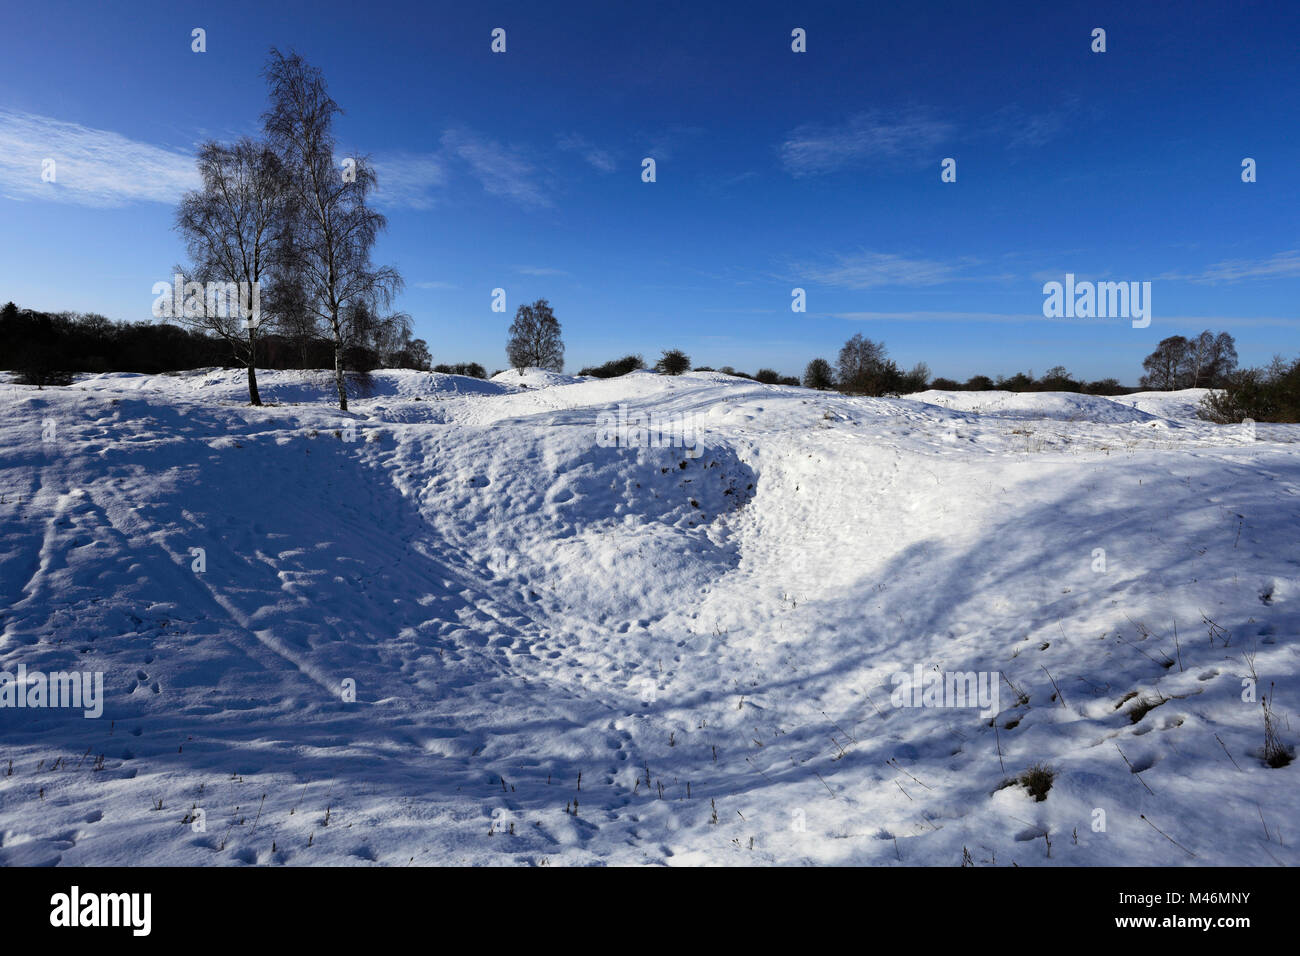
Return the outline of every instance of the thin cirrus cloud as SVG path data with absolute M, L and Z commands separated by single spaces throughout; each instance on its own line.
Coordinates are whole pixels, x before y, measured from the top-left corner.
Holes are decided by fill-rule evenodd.
M 857 114 L 839 125 L 806 124 L 793 130 L 778 148 L 781 163 L 788 172 L 797 178 L 829 173 L 868 162 L 917 160 L 930 157 L 934 149 L 952 136 L 955 127 L 923 110 L 897 111 L 873 110 Z
M 580 135 L 574 134 L 568 134 L 558 137 L 557 142 L 558 148 L 564 151 L 577 153 L 593 168 L 602 173 L 610 173 L 616 170 L 617 164 L 612 155 L 607 151 L 598 147 Z
M 135 202 L 176 203 L 185 192 L 200 187 L 194 153 L 142 143 L 115 132 L 28 113 L 0 108 L 0 196 L 14 200 L 46 200 L 100 208 L 120 207 Z M 430 209 L 437 203 L 437 193 L 450 183 L 454 165 L 467 172 L 490 194 L 527 206 L 542 207 L 553 204 L 536 168 L 516 150 L 463 128 L 445 131 L 439 152 L 422 154 L 396 152 L 374 157 L 377 180 L 376 203 L 390 207 Z M 53 183 L 42 178 L 46 160 L 53 160 Z
M 41 199 L 107 209 L 141 201 L 175 203 L 184 192 L 199 185 L 194 155 L 134 141 L 118 133 L 28 113 L 0 109 L 0 195 L 15 200 Z M 53 183 L 42 180 L 45 160 L 53 160 Z
M 881 321 L 892 322 L 907 321 L 930 322 L 1001 322 L 1016 323 L 1028 321 L 1043 321 L 1041 314 L 1014 314 L 955 311 L 855 311 L 826 313 L 829 317 L 855 321 Z
M 928 259 L 911 258 L 892 253 L 863 252 L 852 255 L 841 256 L 829 264 L 796 266 L 796 271 L 805 280 L 829 286 L 858 290 L 892 286 L 930 286 L 964 279 L 960 272 L 961 264 Z
M 390 153 L 373 160 L 377 182 L 375 195 L 377 205 L 423 210 L 432 209 L 436 204 L 435 192 L 445 186 L 448 180 L 447 164 L 445 159 L 435 154 Z
M 1230 260 L 1216 263 L 1197 273 L 1167 273 L 1156 278 L 1162 279 L 1183 280 L 1198 283 L 1212 284 L 1220 282 L 1236 282 L 1248 280 L 1260 280 L 1283 279 L 1300 277 L 1300 250 L 1290 250 L 1277 253 L 1265 259 L 1247 260 Z
M 820 313 L 827 317 L 853 321 L 965 323 L 1044 323 L 1089 326 L 1127 323 L 1127 319 L 1045 317 L 1040 312 L 1018 313 L 997 313 L 960 311 L 856 311 Z M 1274 327 L 1293 328 L 1300 327 L 1300 319 L 1287 317 L 1199 316 L 1160 316 L 1160 323 L 1170 328 L 1195 328 Z
M 572 274 L 565 270 L 547 267 L 521 266 L 515 270 L 521 274 L 533 277 L 552 277 L 569 276 Z
M 968 323 L 1008 323 L 1012 324 L 1037 323 L 1048 323 L 1062 325 L 1093 326 L 1128 323 L 1126 319 L 1044 317 L 1040 312 L 1018 313 L 1000 313 L 957 311 L 918 310 L 914 311 L 859 311 L 826 313 L 829 317 L 852 321 L 873 322 Z
M 463 163 L 489 194 L 517 202 L 522 205 L 544 207 L 552 205 L 551 199 L 544 187 L 536 167 L 515 150 L 463 128 L 446 130 L 441 138 L 441 144 L 445 153 Z
M 1000 141 L 1009 149 L 1042 147 L 1063 135 L 1075 122 L 1089 117 L 1077 99 L 1069 98 L 1055 108 L 1037 112 L 1029 112 L 1015 103 L 1001 108 L 980 124 L 981 132 Z

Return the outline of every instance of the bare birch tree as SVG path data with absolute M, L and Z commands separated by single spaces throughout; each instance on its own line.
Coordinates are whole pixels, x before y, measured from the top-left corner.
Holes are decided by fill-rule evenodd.
M 264 145 L 244 137 L 233 145 L 206 142 L 197 154 L 202 187 L 183 196 L 176 213 L 176 226 L 184 238 L 193 265 L 187 278 L 204 286 L 204 294 L 197 301 L 186 292 L 186 306 L 176 318 L 185 325 L 220 336 L 247 370 L 250 404 L 261 405 L 256 378 L 259 336 L 268 332 L 274 324 L 274 312 L 261 309 L 262 285 L 275 267 L 277 237 L 283 225 L 288 197 L 284 170 L 276 156 Z
M 519 306 L 514 321 L 509 329 L 509 338 L 506 347 L 508 362 L 522 374 L 525 368 L 532 367 L 562 372 L 564 363 L 564 346 L 561 336 L 561 327 L 546 299 L 539 299 L 532 303 Z
M 366 199 L 377 183 L 373 167 L 365 156 L 347 157 L 336 163 L 333 119 L 343 111 L 329 95 L 322 73 L 295 54 L 272 49 L 266 72 L 272 104 L 262 118 L 268 138 L 285 167 L 293 200 L 294 270 L 306 291 L 307 309 L 318 317 L 334 342 L 335 378 L 340 408 L 346 412 L 345 354 L 357 334 L 350 317 L 359 314 L 358 305 L 372 309 L 388 305 L 403 283 L 395 268 L 372 266 L 370 254 L 379 232 L 387 226 L 385 217 L 367 206 Z

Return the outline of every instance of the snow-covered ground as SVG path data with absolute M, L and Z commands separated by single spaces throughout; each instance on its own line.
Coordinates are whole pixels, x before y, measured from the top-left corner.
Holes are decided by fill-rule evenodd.
M 217 370 L 170 376 L 100 375 L 46 391 L 0 384 L 0 670 L 103 673 L 103 716 L 92 720 L 71 709 L 0 707 L 0 864 L 850 863 L 976 865 L 1300 864 L 1300 765 L 1265 767 L 1262 693 L 1271 694 L 1284 742 L 1299 743 L 1300 426 L 1219 427 L 1193 419 L 1197 393 L 1126 396 L 930 392 L 895 400 L 857 399 L 703 373 L 596 380 L 510 371 L 490 380 L 382 371 L 346 415 L 333 407 L 329 375 L 264 371 L 258 377 L 266 407 L 248 408 L 243 373 Z M 897 673 L 992 674 L 996 707 L 900 707 Z M 693 448 L 610 446 L 620 406 L 696 438 Z M 1056 772 L 1044 801 L 1011 780 L 1040 762 Z

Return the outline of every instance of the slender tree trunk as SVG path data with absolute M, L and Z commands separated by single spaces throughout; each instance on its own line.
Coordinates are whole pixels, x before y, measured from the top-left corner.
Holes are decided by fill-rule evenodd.
M 248 384 L 251 406 L 262 406 L 262 404 L 257 386 L 255 369 L 257 350 L 257 342 L 255 332 L 250 327 L 248 336 L 249 356 L 247 368 Z
M 336 385 L 339 398 L 340 408 L 343 412 L 348 410 L 346 387 L 343 366 L 343 349 L 341 344 L 336 342 L 335 349 L 335 373 Z
M 254 406 L 260 406 L 262 405 L 256 379 L 255 368 L 255 364 L 250 362 L 247 368 L 249 393 L 250 397 L 250 404 Z

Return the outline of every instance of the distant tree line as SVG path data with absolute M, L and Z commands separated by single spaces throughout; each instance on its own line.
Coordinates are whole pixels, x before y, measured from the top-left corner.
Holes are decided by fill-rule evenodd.
M 1032 371 L 1018 372 L 1010 376 L 1002 375 L 992 378 L 986 375 L 976 375 L 960 383 L 950 379 L 939 377 L 932 380 L 929 387 L 934 389 L 954 391 L 987 391 L 996 390 L 1022 392 L 1043 391 L 1070 392 L 1108 396 L 1127 394 L 1137 390 L 1121 385 L 1115 377 L 1092 381 L 1077 380 L 1064 366 L 1055 366 L 1039 377 L 1035 377 Z
M 1126 388 L 1113 378 L 1090 382 L 1075 379 L 1063 366 L 1054 367 L 1038 379 L 1031 372 L 993 378 L 982 375 L 973 376 L 964 383 L 946 378 L 932 378 L 929 366 L 920 362 L 908 370 L 903 370 L 889 357 L 884 344 L 856 334 L 845 343 L 834 366 L 826 358 L 815 358 L 806 366 L 802 379 L 783 375 L 770 368 L 760 369 L 752 375 L 731 367 L 695 366 L 694 371 L 705 372 L 715 371 L 768 384 L 799 386 L 820 390 L 836 390 L 847 394 L 877 396 L 905 395 L 930 388 L 954 390 L 1066 391 L 1104 395 L 1124 394 L 1135 389 Z M 578 374 L 608 378 L 647 368 L 646 361 L 638 354 L 632 354 L 599 365 L 583 368 Z M 663 374 L 680 374 L 690 368 L 690 359 L 681 350 L 671 349 L 664 352 L 653 368 Z
M 909 370 L 903 370 L 889 357 L 884 344 L 856 334 L 845 343 L 834 366 L 824 358 L 814 358 L 805 368 L 802 383 L 805 387 L 822 390 L 837 390 L 845 393 L 880 397 L 911 394 L 930 388 L 944 390 L 1066 391 L 1104 395 L 1124 394 L 1129 391 L 1113 378 L 1090 382 L 1075 379 L 1062 365 L 1054 367 L 1037 379 L 1032 372 L 1018 372 L 1011 376 L 999 375 L 996 379 L 986 375 L 975 375 L 963 382 L 943 377 L 931 378 L 930 368 L 924 363 L 918 363 Z
M 1255 408 L 1255 420 L 1267 420 L 1268 408 L 1288 408 L 1284 393 L 1291 367 L 1277 359 L 1270 368 L 1238 373 L 1235 343 L 1231 334 L 1206 331 L 1191 339 L 1177 335 L 1163 340 L 1143 362 L 1145 373 L 1138 389 L 1124 386 L 1114 377 L 1090 381 L 1073 376 L 1064 366 L 1054 366 L 1037 378 L 1031 370 L 1007 376 L 974 375 L 963 382 L 944 377 L 933 377 L 925 362 L 903 371 L 888 355 L 885 345 L 856 333 L 840 350 L 835 364 L 820 356 L 808 362 L 801 379 L 783 376 L 771 369 L 761 369 L 752 376 L 725 365 L 716 371 L 769 384 L 798 385 L 817 390 L 836 390 L 850 395 L 897 396 L 928 390 L 1013 391 L 1020 392 L 1053 391 L 1100 395 L 1123 395 L 1139 390 L 1166 390 L 1201 387 L 1226 390 L 1221 414 L 1247 416 L 1238 406 Z M 581 370 L 580 374 L 608 378 L 647 368 L 641 355 L 630 355 Z M 654 369 L 665 374 L 679 374 L 689 366 L 689 358 L 678 349 L 665 351 Z M 694 371 L 715 371 L 714 367 L 697 366 Z
M 1114 378 L 1090 382 L 1075 379 L 1063 366 L 1056 366 L 1037 379 L 1031 372 L 993 378 L 983 375 L 973 376 L 964 383 L 941 377 L 932 379 L 929 366 L 919 362 L 909 370 L 902 370 L 888 355 L 885 345 L 856 334 L 845 343 L 834 366 L 824 358 L 815 358 L 806 366 L 802 379 L 783 375 L 771 368 L 763 368 L 751 375 L 728 365 L 720 367 L 695 366 L 697 372 L 718 372 L 767 384 L 799 386 L 820 390 L 836 390 L 847 394 L 877 396 L 905 395 L 930 388 L 950 390 L 1067 391 L 1105 395 L 1123 394 L 1134 390 L 1123 386 Z M 603 364 L 580 369 L 579 375 L 609 378 L 648 368 L 640 354 L 630 354 Z M 677 349 L 665 350 L 653 369 L 662 374 L 677 375 L 691 368 L 689 356 Z
M 487 378 L 486 370 L 481 364 L 474 362 L 468 363 L 444 364 L 435 365 L 431 370 L 437 373 L 466 376 L 481 379 Z
M 152 374 L 213 366 L 245 365 L 249 354 L 232 347 L 230 336 L 194 323 L 180 326 L 167 323 L 115 322 L 97 313 L 47 313 L 17 307 L 11 300 L 0 309 L 0 367 L 17 371 L 21 383 L 38 386 L 69 384 L 73 374 L 126 371 Z M 1211 389 L 1198 410 L 1201 417 L 1214 422 L 1300 421 L 1300 359 L 1288 362 L 1279 355 L 1265 368 L 1239 369 L 1232 335 L 1207 331 L 1192 340 L 1178 335 L 1164 339 L 1143 363 L 1142 389 L 1163 390 L 1203 387 Z M 928 389 L 951 390 L 1055 391 L 1115 396 L 1132 392 L 1113 378 L 1085 382 L 1058 365 L 1036 378 L 1031 371 L 995 378 L 977 374 L 962 382 L 942 377 L 933 378 L 923 362 L 904 372 L 889 358 L 884 344 L 857 334 L 844 343 L 835 366 L 822 357 L 809 361 L 801 381 L 764 367 L 752 375 L 728 367 L 697 366 L 694 371 L 715 371 L 764 383 L 873 396 L 904 395 Z M 331 365 L 364 373 L 380 368 L 405 368 L 486 379 L 486 369 L 478 362 L 432 365 L 426 342 L 411 336 L 410 318 L 401 312 L 379 319 L 364 301 L 343 307 L 343 321 L 350 331 L 341 357 L 336 339 L 322 334 L 317 323 L 283 323 L 257 337 L 255 355 L 259 367 L 275 369 L 316 369 Z M 559 324 L 545 299 L 519 307 L 507 351 L 513 367 L 564 368 Z M 580 370 L 579 375 L 608 379 L 648 368 L 641 354 L 629 355 Z M 689 356 L 679 349 L 667 349 L 653 367 L 660 374 L 679 375 L 692 368 Z
M 877 396 L 906 394 L 930 388 L 941 390 L 1059 391 L 1101 395 L 1118 395 L 1140 390 L 1171 390 L 1197 387 L 1224 388 L 1237 381 L 1237 356 L 1234 338 L 1229 334 L 1206 331 L 1192 340 L 1178 335 L 1164 339 L 1142 364 L 1145 370 L 1138 389 L 1126 388 L 1115 377 L 1092 381 L 1075 378 L 1064 366 L 1055 366 L 1037 379 L 1031 371 L 999 376 L 975 375 L 963 382 L 943 377 L 931 378 L 928 367 L 923 362 L 904 372 L 887 355 L 884 344 L 856 335 L 841 349 L 836 367 L 819 357 L 807 365 L 802 382 L 806 387 Z M 1267 377 L 1261 372 L 1255 376 L 1261 380 Z
M 20 382 L 37 386 L 67 384 L 74 373 L 126 372 L 159 373 L 206 367 L 242 366 L 225 338 L 210 332 L 169 323 L 115 322 L 100 314 L 71 312 L 49 313 L 19 308 L 11 301 L 0 308 L 0 367 L 16 371 Z M 425 341 L 411 338 L 408 319 L 386 324 L 370 324 L 362 317 L 357 323 L 367 327 L 345 350 L 344 367 L 363 373 L 379 368 L 429 369 L 431 362 Z M 317 369 L 333 365 L 334 345 L 328 338 L 303 330 L 268 334 L 258 337 L 258 367 L 275 369 Z

